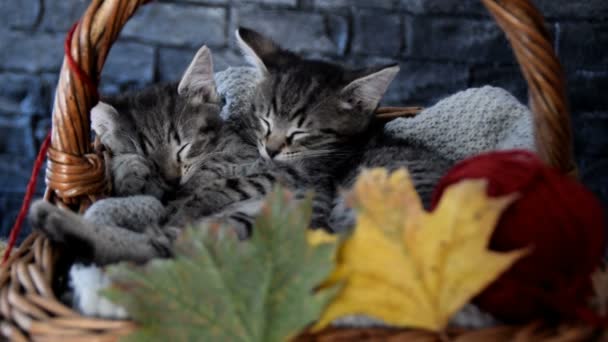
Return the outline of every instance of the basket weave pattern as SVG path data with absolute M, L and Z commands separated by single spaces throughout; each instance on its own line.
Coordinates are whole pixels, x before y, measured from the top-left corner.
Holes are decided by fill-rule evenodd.
M 63 208 L 82 212 L 92 203 L 110 193 L 107 168 L 107 156 L 90 142 L 90 109 L 99 101 L 95 86 L 109 51 L 124 24 L 146 0 L 93 0 L 74 30 L 69 46 L 71 58 L 64 59 L 58 83 L 53 110 L 53 127 L 51 145 L 48 154 L 46 199 Z M 25 240 L 0 270 L 0 333 L 11 340 L 113 341 L 137 327 L 131 322 L 85 318 L 59 302 L 52 290 L 55 266 L 62 252 L 42 236 L 34 233 Z M 542 16 L 529 0 L 481 0 L 507 35 L 529 87 L 529 101 L 533 116 L 537 150 L 544 161 L 565 173 L 575 173 L 572 151 L 570 120 L 565 94 L 564 75 L 550 42 Z M 401 340 L 432 341 L 451 339 L 459 341 L 499 341 L 503 340 L 532 341 L 576 341 L 591 337 L 594 331 L 585 327 L 565 326 L 549 329 L 534 323 L 524 327 L 504 326 L 474 331 L 452 330 L 441 336 L 424 331 L 374 328 L 362 329 L 329 329 L 313 335 L 304 333 L 298 337 L 297 341 L 340 341 L 363 340 L 372 341 Z M 417 108 L 396 108 L 389 107 L 378 110 L 377 117 L 385 119 L 417 113 Z M 86 76 L 76 74 L 68 65 L 73 61 Z

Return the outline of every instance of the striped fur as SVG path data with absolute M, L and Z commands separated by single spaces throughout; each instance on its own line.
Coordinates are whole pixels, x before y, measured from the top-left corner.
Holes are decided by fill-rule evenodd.
M 220 117 L 220 101 L 213 82 L 211 55 L 205 46 L 197 54 L 180 83 L 154 86 L 146 89 L 112 98 L 106 98 L 92 110 L 92 126 L 101 141 L 112 152 L 111 167 L 114 193 L 116 197 L 95 203 L 83 217 L 66 212 L 40 201 L 31 206 L 30 217 L 33 227 L 43 232 L 54 241 L 68 244 L 77 256 L 101 265 L 124 260 L 143 262 L 155 257 L 171 256 L 171 244 L 183 226 L 166 225 L 177 204 L 198 196 L 197 191 L 212 186 L 222 179 L 228 179 L 249 169 L 259 156 L 254 145 L 247 144 L 235 130 L 237 126 L 224 123 Z M 238 199 L 234 198 L 224 204 L 213 200 L 202 204 L 185 221 L 192 222 L 209 213 L 219 210 Z
M 93 112 L 93 128 L 113 154 L 112 171 L 116 198 L 95 204 L 83 219 L 42 203 L 33 206 L 31 216 L 33 226 L 43 231 L 54 241 L 87 246 L 81 255 L 100 264 L 126 260 L 143 262 L 155 257 L 171 256 L 171 243 L 184 226 L 209 221 L 227 221 L 242 239 L 251 234 L 252 223 L 264 197 L 279 182 L 300 197 L 314 190 L 312 227 L 329 228 L 329 216 L 336 189 L 334 179 L 364 147 L 372 132 L 374 112 L 384 92 L 399 69 L 395 66 L 351 72 L 333 64 L 303 59 L 279 47 L 272 41 L 250 30 L 240 29 L 237 35 L 244 50 L 252 54 L 251 59 L 259 61 L 260 80 L 250 109 L 221 122 L 219 101 L 213 82 L 211 56 L 205 47 L 199 51 L 179 84 L 158 86 L 106 100 Z M 123 224 L 143 210 L 151 211 L 153 219 L 141 225 Z M 142 195 L 133 203 L 131 195 Z
M 350 159 L 357 155 L 368 139 L 373 126 L 374 111 L 391 81 L 398 71 L 398 66 L 393 66 L 364 70 L 347 70 L 337 65 L 303 58 L 283 49 L 271 40 L 249 29 L 241 28 L 237 31 L 237 40 L 246 57 L 258 69 L 260 80 L 255 90 L 255 95 L 248 111 L 240 111 L 239 115 L 231 117 L 242 129 L 243 137 L 247 143 L 255 145 L 264 162 L 257 163 L 254 176 L 250 175 L 220 187 L 217 194 L 210 195 L 208 200 L 222 198 L 222 194 L 229 192 L 243 201 L 246 210 L 242 210 L 238 203 L 215 215 L 212 219 L 228 220 L 231 225 L 250 228 L 253 217 L 249 211 L 255 198 L 249 192 L 267 193 L 276 180 L 267 180 L 263 175 L 272 175 L 301 197 L 308 191 L 314 191 L 312 227 L 329 228 L 328 220 L 333 199 L 336 191 L 334 177 L 341 172 Z

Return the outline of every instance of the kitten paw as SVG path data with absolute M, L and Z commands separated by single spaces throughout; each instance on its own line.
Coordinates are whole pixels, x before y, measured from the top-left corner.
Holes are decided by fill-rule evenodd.
M 120 181 L 117 179 L 114 184 L 115 188 L 115 193 L 120 196 L 130 196 L 140 194 L 144 194 L 146 190 L 146 185 L 150 180 L 150 174 L 149 170 L 141 168 L 133 168 L 124 173 Z
M 150 195 L 160 199 L 164 196 L 164 191 L 160 181 L 146 164 L 145 161 L 126 155 L 124 156 L 119 156 L 113 160 L 112 168 L 114 192 L 117 196 Z
M 43 230 L 48 217 L 49 213 L 53 212 L 57 208 L 45 200 L 36 200 L 30 207 L 29 215 L 29 219 L 30 223 L 34 229 Z
M 61 224 L 59 222 L 64 213 L 60 209 L 48 202 L 43 200 L 37 200 L 31 207 L 29 217 L 32 228 L 41 232 L 51 240 L 57 242 L 64 242 L 65 240 L 64 232 L 61 228 Z
M 29 217 L 32 228 L 41 232 L 52 241 L 62 243 L 66 243 L 70 240 L 81 240 L 73 233 L 78 231 L 82 224 L 78 216 L 74 214 L 61 209 L 44 200 L 37 200 L 31 207 Z

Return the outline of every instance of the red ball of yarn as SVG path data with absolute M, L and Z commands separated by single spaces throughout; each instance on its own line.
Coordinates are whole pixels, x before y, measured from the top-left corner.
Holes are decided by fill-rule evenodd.
M 605 248 L 605 227 L 603 209 L 599 201 L 583 185 L 547 166 L 533 154 L 526 151 L 514 150 L 483 154 L 461 162 L 454 167 L 440 180 L 433 195 L 432 208 L 436 205 L 445 187 L 464 179 L 488 179 L 488 196 L 500 196 L 517 192 L 520 197 L 503 213 L 491 238 L 489 249 L 496 251 L 506 251 L 528 247 L 532 248 L 530 254 L 517 262 L 473 300 L 479 307 L 505 322 L 516 323 L 526 322 L 535 319 L 570 318 L 582 316 L 592 291 L 590 275 L 600 264 Z

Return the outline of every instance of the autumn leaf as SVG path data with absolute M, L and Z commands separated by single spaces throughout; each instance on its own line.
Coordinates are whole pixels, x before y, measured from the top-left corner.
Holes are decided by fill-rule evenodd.
M 431 213 L 426 213 L 406 170 L 400 170 L 389 175 L 384 169 L 374 169 L 362 173 L 354 187 L 351 200 L 358 212 L 356 229 L 338 249 L 336 268 L 323 285 L 328 287 L 339 283 L 343 285 L 336 296 L 323 313 L 314 329 L 321 329 L 339 317 L 356 314 L 363 314 L 380 319 L 389 324 L 439 331 L 446 326 L 451 316 L 522 256 L 526 252 L 521 250 L 504 253 L 487 250 L 488 242 L 501 212 L 514 200 L 515 196 L 492 198 L 486 196 L 486 182 L 482 180 L 465 180 L 446 189 L 438 207 Z
M 176 244 L 177 254 L 173 260 L 154 260 L 142 268 L 124 264 L 111 268 L 109 273 L 115 284 L 107 294 L 111 300 L 123 305 L 139 326 L 135 333 L 126 337 L 127 341 L 243 341 L 262 342 L 285 341 L 316 320 L 332 295 L 332 291 L 314 294 L 314 290 L 331 271 L 335 254 L 335 242 L 321 231 L 306 233 L 311 211 L 311 199 L 297 202 L 278 189 L 271 194 L 262 214 L 255 223 L 251 241 L 240 242 L 232 235 L 218 233 L 217 229 L 189 229 Z

